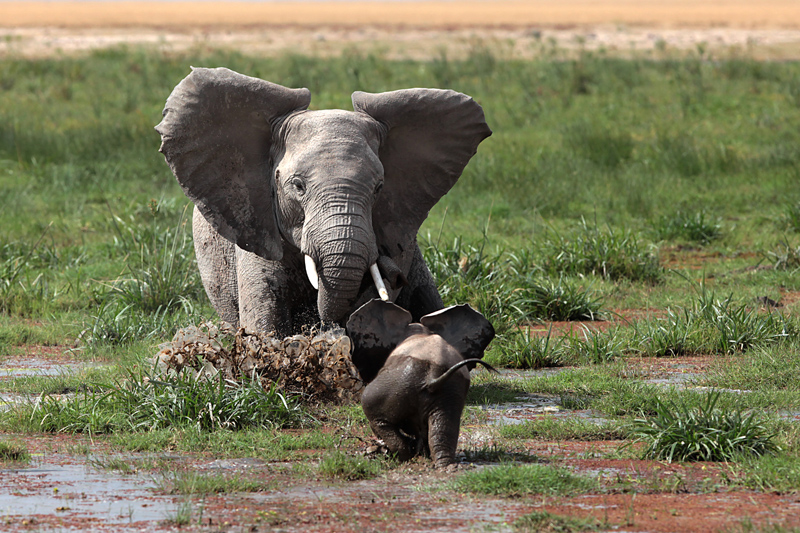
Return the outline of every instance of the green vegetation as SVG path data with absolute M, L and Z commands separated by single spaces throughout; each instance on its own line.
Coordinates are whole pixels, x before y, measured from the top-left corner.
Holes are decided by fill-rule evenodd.
M 614 423 L 600 424 L 579 418 L 566 418 L 544 417 L 539 419 L 527 421 L 521 424 L 501 426 L 500 435 L 505 438 L 516 439 L 540 439 L 550 441 L 579 440 L 587 440 L 591 441 L 624 439 L 627 435 L 623 429 Z
M 739 410 L 723 410 L 716 407 L 721 393 L 713 391 L 706 394 L 700 405 L 691 407 L 674 401 L 655 398 L 655 416 L 635 419 L 630 426 L 630 434 L 634 442 L 645 442 L 643 457 L 669 461 L 732 461 L 743 455 L 759 456 L 779 451 L 774 441 L 775 437 L 756 416 L 754 412 L 746 414 Z
M 238 492 L 256 492 L 276 488 L 256 479 L 250 479 L 242 475 L 210 474 L 206 472 L 180 471 L 162 473 L 156 480 L 160 490 L 170 494 L 179 494 L 190 495 L 199 494 L 203 495 L 212 494 Z
M 299 423 L 303 414 L 293 399 L 287 399 L 274 388 L 266 390 L 256 381 L 233 386 L 220 378 L 196 379 L 185 372 L 168 381 L 158 381 L 142 375 L 133 375 L 110 386 L 97 385 L 67 397 L 45 396 L 34 401 L 12 405 L 2 419 L 6 427 L 25 428 L 33 431 L 85 433 L 111 433 L 117 431 L 148 431 L 166 428 L 195 426 L 206 431 L 218 429 L 234 430 L 249 427 L 267 428 L 288 426 Z
M 147 361 L 177 328 L 214 318 L 194 265 L 189 219 L 190 206 L 158 151 L 159 137 L 153 130 L 168 94 L 193 65 L 226 67 L 291 87 L 310 87 L 313 108 L 349 108 L 353 90 L 376 92 L 414 86 L 448 87 L 470 94 L 482 105 L 495 135 L 485 141 L 457 185 L 432 210 L 418 239 L 446 304 L 468 303 L 491 319 L 498 334 L 486 356 L 494 366 L 518 369 L 560 368 L 512 377 L 476 371 L 468 398 L 468 416 L 486 421 L 485 404 L 524 401 L 525 393 L 553 395 L 563 409 L 592 409 L 608 423 L 549 418 L 495 429 L 506 444 L 472 444 L 464 451 L 468 461 L 503 463 L 466 472 L 453 482 L 454 490 L 511 497 L 603 491 L 602 483 L 544 463 L 522 446 L 533 440 L 640 440 L 648 456 L 671 460 L 726 460 L 726 485 L 781 492 L 800 491 L 800 438 L 796 422 L 780 421 L 777 416 L 800 409 L 797 300 L 800 263 L 800 111 L 796 91 L 800 62 L 762 63 L 742 57 L 712 58 L 700 52 L 677 56 L 662 50 L 624 60 L 598 52 L 552 52 L 531 61 L 506 60 L 479 43 L 466 60 L 389 60 L 379 52 L 322 58 L 300 56 L 254 57 L 234 52 L 201 49 L 168 55 L 119 47 L 72 58 L 0 58 L 0 357 L 37 353 L 43 347 L 102 365 L 58 376 L 17 378 L 0 382 L 2 392 L 32 396 L 0 412 L 0 428 L 6 432 L 70 432 L 101 436 L 117 450 L 149 452 L 164 450 L 223 458 L 257 457 L 266 461 L 303 461 L 295 473 L 311 478 L 354 480 L 375 478 L 394 466 L 390 460 L 361 458 L 351 451 L 371 433 L 359 406 L 313 408 L 249 382 L 234 388 L 220 380 L 152 379 Z M 631 358 L 711 355 L 710 372 L 687 383 L 717 388 L 715 392 L 646 383 Z M 179 472 L 162 480 L 164 490 L 186 495 L 269 488 L 249 479 Z M 520 530 L 587 531 L 598 525 L 535 512 L 514 525 Z M 532 324 L 561 320 L 614 321 L 564 330 L 558 325 L 532 332 Z M 199 521 L 191 500 L 176 509 L 175 524 Z M 1 460 L 25 460 L 25 448 L 2 443 Z M 125 472 L 151 467 L 109 459 L 98 466 Z M 685 485 L 677 476 L 652 482 L 654 490 Z
M 523 533 L 572 533 L 594 531 L 599 531 L 606 528 L 596 520 L 591 518 L 579 518 L 557 515 L 543 511 L 538 511 L 523 516 L 517 519 L 513 524 L 514 530 Z
M 565 495 L 596 490 L 600 487 L 595 479 L 579 476 L 571 473 L 565 469 L 548 465 L 507 463 L 496 466 L 487 467 L 465 473 L 458 477 L 452 484 L 452 488 L 458 491 L 508 497 L 519 497 L 531 494 L 558 495 Z
M 656 238 L 660 240 L 681 240 L 702 245 L 706 245 L 720 238 L 722 234 L 720 219 L 709 217 L 705 211 L 690 213 L 679 211 L 673 214 L 663 215 L 652 227 Z
M 376 459 L 370 459 L 363 457 L 355 457 L 339 451 L 334 451 L 324 456 L 321 460 L 318 469 L 319 473 L 325 477 L 333 479 L 350 481 L 374 478 L 382 473 L 386 467 L 386 462 Z
M 30 454 L 25 446 L 18 443 L 6 441 L 0 441 L 0 463 L 11 462 L 28 462 L 30 459 Z

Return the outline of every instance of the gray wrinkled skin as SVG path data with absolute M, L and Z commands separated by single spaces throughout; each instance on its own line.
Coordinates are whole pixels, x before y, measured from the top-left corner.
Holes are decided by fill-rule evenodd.
M 362 406 L 373 431 L 400 460 L 407 460 L 419 454 L 430 455 L 438 468 L 454 463 L 460 428 L 460 421 L 470 383 L 468 365 L 479 363 L 484 351 L 494 336 L 494 329 L 482 315 L 467 305 L 450 307 L 434 314 L 435 332 L 424 324 L 431 315 L 422 317 L 422 323 L 413 323 L 410 313 L 392 303 L 372 300 L 354 312 L 347 323 L 347 332 L 353 345 L 353 362 L 367 385 L 362 394 Z
M 334 110 L 309 111 L 310 95 L 308 89 L 290 89 L 225 69 L 197 69 L 177 85 L 166 103 L 163 120 L 156 128 L 162 137 L 161 151 L 185 193 L 196 204 L 193 225 L 198 266 L 207 294 L 220 317 L 233 324 L 286 335 L 296 332 L 301 326 L 320 322 L 343 323 L 353 310 L 378 294 L 370 282 L 368 268 L 376 261 L 389 287 L 390 298 L 411 311 L 415 319 L 444 306 L 415 238 L 430 209 L 455 184 L 480 142 L 491 134 L 480 106 L 467 96 L 453 91 L 433 89 L 411 89 L 375 94 L 357 92 L 352 95 L 354 111 Z M 319 291 L 313 288 L 305 275 L 304 254 L 314 259 L 319 275 Z

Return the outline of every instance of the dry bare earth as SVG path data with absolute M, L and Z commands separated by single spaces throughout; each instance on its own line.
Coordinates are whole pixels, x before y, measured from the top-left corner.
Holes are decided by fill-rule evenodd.
M 710 48 L 747 47 L 750 53 L 765 59 L 800 58 L 800 3 L 788 0 L 699 2 L 687 0 L 649 1 L 538 0 L 523 2 L 228 2 L 0 2 L 0 38 L 5 39 L 0 54 L 19 54 L 28 57 L 77 52 L 127 43 L 148 45 L 175 52 L 198 46 L 226 47 L 257 54 L 273 54 L 288 51 L 318 54 L 336 54 L 347 48 L 382 50 L 389 57 L 426 58 L 446 48 L 450 56 L 458 56 L 479 42 L 495 45 L 509 56 L 528 57 L 537 53 L 540 43 L 554 42 L 561 47 L 585 46 L 625 52 L 651 49 L 661 43 L 677 49 L 693 49 L 702 42 Z

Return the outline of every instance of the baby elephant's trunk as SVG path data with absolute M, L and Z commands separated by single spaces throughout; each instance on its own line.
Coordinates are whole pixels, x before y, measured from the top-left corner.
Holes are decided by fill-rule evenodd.
M 456 372 L 462 367 L 471 363 L 480 364 L 493 372 L 498 373 L 496 369 L 489 364 L 480 359 L 474 358 L 469 358 L 457 363 L 451 367 L 443 374 L 437 378 L 429 382 L 424 386 L 431 392 L 435 392 Z

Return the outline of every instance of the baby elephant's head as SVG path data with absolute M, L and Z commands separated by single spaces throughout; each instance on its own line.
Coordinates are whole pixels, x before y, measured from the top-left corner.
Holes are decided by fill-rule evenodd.
M 397 346 L 411 336 L 423 334 L 439 336 L 459 353 L 464 360 L 482 358 L 485 350 L 495 335 L 494 327 L 483 315 L 466 304 L 449 307 L 423 316 L 418 323 L 413 323 L 411 313 L 391 302 L 374 299 L 357 309 L 349 318 L 346 329 L 353 346 L 352 360 L 366 383 L 373 380 Z M 469 363 L 469 368 L 474 368 L 475 363 Z

